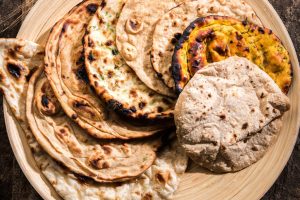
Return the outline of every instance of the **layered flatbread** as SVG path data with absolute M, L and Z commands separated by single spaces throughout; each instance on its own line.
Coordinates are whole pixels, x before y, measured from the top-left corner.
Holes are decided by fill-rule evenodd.
M 126 139 L 150 136 L 164 128 L 159 124 L 153 125 L 141 124 L 133 124 L 123 120 L 113 112 L 109 112 L 106 108 L 106 106 L 94 93 L 90 87 L 84 64 L 83 45 L 83 39 L 88 23 L 92 18 L 101 3 L 100 1 L 92 0 L 82 2 L 82 3 L 75 7 L 58 22 L 54 26 L 48 39 L 45 50 L 45 64 L 46 66 L 45 71 L 54 93 L 66 114 L 76 122 L 81 127 L 94 137 L 108 139 L 117 138 L 122 139 Z
M 1 47 L 0 49 L 2 53 L 0 57 L 2 79 L 6 82 L 1 82 L 0 86 L 11 110 L 14 116 L 20 124 L 25 134 L 37 165 L 43 174 L 56 191 L 63 199 L 70 200 L 115 199 L 141 199 L 151 198 L 158 199 L 170 199 L 178 187 L 180 179 L 179 176 L 184 173 L 187 165 L 187 158 L 184 152 L 172 138 L 167 139 L 165 147 L 159 150 L 157 158 L 149 169 L 138 178 L 124 183 L 118 183 L 104 184 L 98 183 L 88 178 L 73 173 L 66 168 L 59 164 L 46 153 L 37 142 L 30 129 L 25 113 L 25 109 L 27 90 L 29 80 L 34 71 L 30 70 L 32 65 L 36 69 L 42 70 L 38 66 L 42 65 L 43 61 L 43 48 L 32 42 L 17 39 L 1 40 L 0 41 Z M 5 64 L 8 57 L 11 62 L 19 63 L 22 68 L 19 80 L 23 80 L 21 84 L 17 84 L 17 92 L 13 88 L 9 88 L 7 83 L 12 83 L 9 85 L 14 85 L 15 77 L 8 74 L 4 74 L 7 65 Z M 36 75 L 31 79 L 31 84 L 35 84 Z M 7 56 L 8 50 L 16 56 Z M 12 100 L 10 100 L 12 93 L 16 94 Z M 41 71 L 35 71 L 37 75 Z
M 119 182 L 128 180 L 137 177 L 150 167 L 156 158 L 156 152 L 161 143 L 160 137 L 148 138 L 145 140 L 126 142 L 122 141 L 101 141 L 90 136 L 81 128 L 65 115 L 46 78 L 40 68 L 32 77 L 29 83 L 26 104 L 26 116 L 33 134 L 38 142 L 48 154 L 72 171 L 83 176 L 88 177 L 98 182 Z

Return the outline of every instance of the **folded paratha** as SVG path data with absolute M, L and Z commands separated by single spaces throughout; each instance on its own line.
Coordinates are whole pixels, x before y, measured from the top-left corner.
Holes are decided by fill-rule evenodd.
M 128 0 L 122 10 L 116 28 L 116 44 L 121 55 L 125 60 L 128 65 L 132 68 L 140 79 L 142 81 L 149 87 L 159 93 L 170 96 L 174 96 L 173 91 L 166 86 L 153 69 L 150 59 L 150 53 L 152 46 L 152 38 L 155 26 L 157 22 L 164 13 L 180 4 L 183 0 L 153 0 L 149 1 L 143 0 Z
M 246 3 L 242 0 L 197 0 L 195 1 L 188 1 L 172 9 L 163 15 L 157 23 L 153 35 L 153 41 L 151 55 L 151 60 L 153 67 L 162 79 L 167 86 L 174 89 L 175 87 L 174 81 L 172 75 L 172 70 L 171 63 L 175 45 L 181 36 L 186 27 L 196 19 L 199 17 L 204 17 L 210 15 L 230 16 L 231 17 L 242 20 L 247 20 L 256 24 L 261 25 L 260 21 L 251 7 Z
M 172 59 L 173 77 L 175 82 L 177 94 L 179 93 L 194 74 L 200 69 L 211 63 L 220 61 L 232 56 L 236 56 L 245 57 L 265 71 L 278 85 L 284 93 L 288 93 L 290 87 L 292 82 L 292 68 L 288 51 L 277 36 L 270 29 L 258 26 L 246 20 L 241 21 L 231 17 L 223 16 L 206 16 L 208 17 L 198 18 L 187 27 L 176 45 Z
M 107 0 L 105 5 L 99 9 L 91 20 L 87 29 L 88 32 L 85 38 L 85 60 L 87 72 L 91 85 L 93 86 L 97 93 L 108 106 L 120 114 L 135 120 L 154 121 L 159 121 L 164 124 L 167 119 L 173 121 L 173 111 L 175 103 L 173 99 L 164 96 L 157 93 L 148 87 L 137 77 L 135 73 L 126 63 L 117 49 L 115 44 L 116 36 L 116 24 L 124 5 L 125 1 Z
M 39 69 L 32 77 L 29 83 L 26 104 L 26 116 L 31 129 L 36 139 L 46 152 L 73 172 L 93 179 L 98 182 L 118 182 L 128 180 L 137 177 L 150 167 L 156 158 L 156 150 L 160 145 L 161 141 L 160 137 L 148 138 L 145 140 L 126 142 L 122 141 L 101 141 L 90 136 L 82 129 L 64 114 L 58 101 L 54 94 L 46 77 L 41 73 L 43 69 Z
M 109 139 L 115 138 L 126 139 L 150 136 L 164 128 L 161 124 L 149 125 L 145 124 L 141 125 L 128 123 L 118 117 L 114 112 L 110 112 L 105 108 L 105 104 L 99 100 L 90 87 L 89 82 L 84 65 L 83 44 L 82 43 L 87 25 L 98 8 L 101 3 L 102 7 L 105 4 L 95 0 L 84 1 L 74 8 L 57 23 L 53 28 L 47 42 L 45 55 L 45 69 L 47 77 L 56 96 L 66 114 L 76 122 L 81 127 L 94 137 Z
M 213 171 L 220 172 L 227 172 L 240 170 L 250 165 L 260 159 L 275 139 L 281 127 L 281 121 L 280 117 L 288 110 L 290 106 L 288 98 L 268 75 L 257 66 L 245 58 L 235 57 L 231 57 L 226 60 L 210 64 L 206 68 L 199 70 L 186 86 L 180 95 L 175 110 L 175 121 L 177 128 L 177 134 L 179 141 L 190 157 L 197 163 Z
M 10 81 L 14 82 L 14 77 L 8 74 L 2 77 L 4 81 L 0 82 L 0 87 L 2 90 L 10 108 L 13 112 L 14 116 L 22 126 L 36 162 L 38 166 L 49 182 L 63 199 L 72 200 L 111 199 L 132 199 L 133 196 L 137 199 L 143 199 L 152 197 L 156 199 L 166 199 L 171 197 L 178 187 L 179 183 L 179 176 L 184 173 L 187 165 L 187 158 L 184 152 L 178 145 L 176 141 L 167 140 L 169 145 L 159 151 L 158 157 L 153 164 L 141 177 L 128 182 L 123 183 L 101 184 L 87 178 L 75 174 L 56 162 L 40 147 L 29 128 L 28 122 L 25 115 L 25 109 L 27 90 L 29 78 L 28 73 L 23 73 L 27 70 L 21 70 L 20 78 L 24 81 L 16 87 L 18 91 L 12 102 L 9 98 L 16 92 L 12 87 L 8 88 L 6 83 Z M 32 42 L 17 39 L 1 40 L 0 41 L 1 46 L 0 50 L 2 53 L 0 57 L 1 66 L 0 64 L 1 74 L 6 71 L 6 60 L 10 57 L 9 60 L 14 62 L 21 63 L 24 69 L 28 69 L 32 66 L 39 66 L 42 62 L 43 48 Z M 6 56 L 9 50 L 14 56 Z M 28 81 L 22 78 L 28 76 Z

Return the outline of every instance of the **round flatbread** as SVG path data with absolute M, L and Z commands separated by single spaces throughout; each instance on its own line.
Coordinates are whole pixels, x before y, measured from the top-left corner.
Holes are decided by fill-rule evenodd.
M 128 180 L 137 177 L 150 167 L 156 158 L 155 152 L 160 145 L 160 137 L 150 138 L 146 140 L 126 142 L 100 141 L 90 136 L 73 122 L 64 114 L 58 101 L 54 94 L 46 77 L 42 73 L 41 69 L 34 74 L 30 80 L 27 94 L 26 107 L 26 116 L 32 132 L 38 142 L 49 155 L 61 163 L 72 171 L 83 176 L 91 178 L 98 182 L 119 182 Z
M 148 87 L 138 78 L 133 70 L 127 65 L 115 46 L 116 32 L 116 23 L 124 5 L 125 1 L 107 0 L 105 6 L 101 7 L 90 21 L 88 28 L 88 32 L 85 38 L 85 60 L 87 72 L 91 84 L 97 93 L 108 106 L 120 114 L 135 120 L 154 121 L 159 121 L 163 123 L 167 120 L 173 120 L 173 109 L 176 102 L 172 99 L 157 93 Z
M 258 25 L 261 25 L 261 23 L 257 16 L 251 7 L 246 3 L 242 0 L 226 0 L 228 1 L 220 0 L 199 0 L 195 1 L 189 1 L 182 4 L 165 13 L 157 23 L 153 35 L 153 41 L 151 55 L 151 60 L 153 67 L 162 79 L 167 86 L 174 89 L 175 87 L 174 81 L 172 75 L 172 70 L 171 63 L 175 45 L 180 38 L 185 28 L 197 18 L 212 15 L 229 16 L 241 20 L 247 20 Z
M 109 139 L 115 138 L 126 139 L 150 136 L 154 134 L 158 131 L 164 128 L 162 125 L 132 124 L 127 121 L 123 120 L 113 112 L 109 112 L 106 108 L 105 104 L 97 98 L 97 96 L 90 87 L 84 64 L 83 46 L 82 42 L 86 29 L 88 23 L 100 5 L 101 2 L 93 0 L 83 2 L 74 8 L 57 23 L 53 28 L 47 42 L 46 49 L 45 64 L 46 66 L 45 71 L 54 93 L 66 114 L 71 118 L 81 127 L 94 137 Z
M 169 89 L 157 75 L 152 66 L 150 59 L 150 53 L 152 46 L 152 37 L 155 26 L 160 17 L 169 10 L 180 4 L 184 0 L 179 1 L 173 0 L 153 1 L 136 0 L 128 0 L 121 12 L 116 28 L 116 43 L 121 55 L 125 60 L 128 65 L 132 68 L 140 79 L 142 81 L 149 87 L 159 93 L 170 96 L 174 96 L 173 91 Z
M 184 89 L 180 95 L 175 110 L 175 120 L 179 141 L 190 157 L 197 163 L 213 171 L 220 172 L 227 172 L 240 170 L 250 165 L 260 159 L 274 140 L 280 129 L 281 125 L 281 119 L 278 119 L 288 110 L 290 106 L 288 98 L 268 75 L 257 66 L 245 58 L 236 57 L 232 57 L 222 61 L 210 64 L 205 68 L 197 72 Z
M 268 74 L 278 85 L 284 93 L 287 93 L 292 82 L 292 69 L 289 54 L 277 36 L 269 29 L 261 27 L 247 21 L 240 21 L 231 17 L 219 16 L 207 16 L 209 17 L 199 18 L 189 25 L 176 45 L 172 61 L 173 77 L 175 82 L 177 94 L 179 93 L 194 74 L 196 72 L 210 63 L 221 61 L 231 56 L 238 56 L 247 58 L 258 66 Z

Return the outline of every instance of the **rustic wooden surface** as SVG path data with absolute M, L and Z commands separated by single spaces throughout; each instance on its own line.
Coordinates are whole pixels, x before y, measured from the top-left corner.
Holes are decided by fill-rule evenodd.
M 26 200 L 37 199 L 42 199 L 39 196 L 31 186 L 20 169 L 11 149 L 7 136 L 3 117 L 2 98 L 0 98 L 0 168 L 0 199 Z M 286 167 L 276 182 L 263 198 L 263 200 L 289 200 L 300 199 L 300 141 L 299 137 L 292 155 Z M 0 0 L 0 37 L 15 37 L 20 26 L 20 22 L 16 23 L 12 23 L 17 19 L 23 19 L 28 9 L 22 5 L 26 2 L 31 6 L 35 0 Z M 269 0 L 281 17 L 287 28 L 295 45 L 296 50 L 299 60 L 300 54 L 300 0 Z M 9 29 L 4 31 L 2 30 L 9 26 Z

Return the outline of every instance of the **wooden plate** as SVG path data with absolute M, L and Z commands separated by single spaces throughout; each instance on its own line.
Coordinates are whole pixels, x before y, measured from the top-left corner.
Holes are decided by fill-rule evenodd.
M 272 146 L 263 159 L 250 167 L 236 173 L 230 173 L 222 175 L 214 174 L 194 166 L 183 176 L 179 190 L 176 194 L 175 199 L 205 199 L 221 200 L 230 199 L 258 199 L 263 196 L 275 181 L 283 169 L 287 162 L 293 149 L 297 136 L 299 128 L 300 110 L 299 104 L 300 100 L 300 79 L 299 65 L 293 45 L 287 31 L 279 17 L 267 0 L 248 0 L 249 4 L 253 7 L 265 26 L 271 28 L 281 39 L 286 47 L 289 51 L 292 61 L 294 76 L 293 84 L 290 91 L 289 96 L 291 100 L 291 109 L 284 117 L 284 126 L 275 145 Z M 78 0 L 39 0 L 27 16 L 21 28 L 17 37 L 35 41 L 41 44 L 45 44 L 50 29 L 54 24 L 58 20 L 75 5 L 80 1 Z M 8 136 L 15 155 L 25 175 L 37 192 L 45 199 L 60 199 L 57 194 L 47 181 L 41 174 L 35 163 L 23 133 L 13 118 L 5 101 L 4 106 L 4 113 Z

